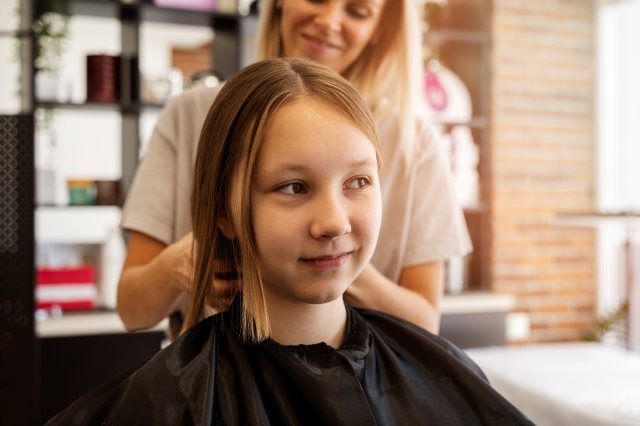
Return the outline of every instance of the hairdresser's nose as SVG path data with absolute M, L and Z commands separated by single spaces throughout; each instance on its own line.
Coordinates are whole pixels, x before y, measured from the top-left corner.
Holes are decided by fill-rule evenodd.
M 316 25 L 323 30 L 329 32 L 340 31 L 342 23 L 343 15 L 342 7 L 339 2 L 330 0 L 320 6 L 314 20 Z
M 318 239 L 333 239 L 351 233 L 351 226 L 347 202 L 340 195 L 334 194 L 326 194 L 318 197 L 317 202 L 311 206 L 311 210 L 312 220 L 310 228 L 310 233 L 313 238 Z

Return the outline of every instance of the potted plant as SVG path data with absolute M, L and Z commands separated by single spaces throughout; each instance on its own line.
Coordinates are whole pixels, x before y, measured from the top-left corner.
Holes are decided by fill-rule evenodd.
M 69 23 L 70 19 L 69 14 L 51 11 L 47 11 L 39 14 L 33 25 L 35 49 L 34 62 L 34 67 L 36 74 L 36 92 L 38 100 L 56 100 L 58 87 L 58 74 L 61 57 L 66 49 L 69 35 Z
M 37 101 L 58 101 L 59 75 L 62 56 L 67 48 L 70 31 L 70 18 L 66 2 L 48 1 L 38 2 L 33 24 L 34 48 L 33 64 L 35 75 L 35 93 Z M 56 137 L 53 124 L 55 109 L 42 103 L 36 110 L 36 117 L 37 138 L 41 141 L 38 146 L 44 150 L 40 163 L 36 162 L 36 200 L 38 204 L 47 205 L 58 204 L 62 186 L 60 182 L 61 177 L 58 172 Z

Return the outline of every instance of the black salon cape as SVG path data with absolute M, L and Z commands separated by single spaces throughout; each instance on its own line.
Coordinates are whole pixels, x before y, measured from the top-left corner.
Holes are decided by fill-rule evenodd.
M 237 338 L 238 304 L 237 299 L 229 311 L 204 320 L 127 377 L 115 379 L 81 398 L 50 421 L 50 425 L 294 425 L 511 425 L 532 424 L 528 419 L 490 387 L 482 371 L 459 349 L 447 341 L 395 317 L 378 312 L 348 307 L 347 337 L 341 348 L 336 350 L 323 343 L 311 345 L 283 346 L 271 340 L 258 344 L 244 344 Z

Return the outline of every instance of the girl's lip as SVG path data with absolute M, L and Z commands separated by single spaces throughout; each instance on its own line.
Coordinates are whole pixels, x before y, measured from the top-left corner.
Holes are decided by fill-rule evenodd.
M 302 258 L 301 261 L 315 269 L 322 270 L 329 270 L 338 268 L 348 261 L 351 256 L 353 252 L 345 252 L 338 254 L 334 255 L 322 256 L 310 258 Z

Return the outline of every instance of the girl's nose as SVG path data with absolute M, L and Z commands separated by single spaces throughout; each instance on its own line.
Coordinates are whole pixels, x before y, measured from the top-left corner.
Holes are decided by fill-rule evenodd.
M 313 218 L 310 229 L 311 236 L 316 239 L 333 239 L 351 233 L 351 226 L 349 218 L 348 208 L 345 201 L 338 198 L 332 195 L 332 196 L 323 197 L 321 201 L 312 207 L 312 212 Z
M 333 1 L 329 1 L 317 9 L 318 11 L 314 21 L 319 27 L 330 32 L 340 31 L 342 23 L 342 12 L 340 2 Z

